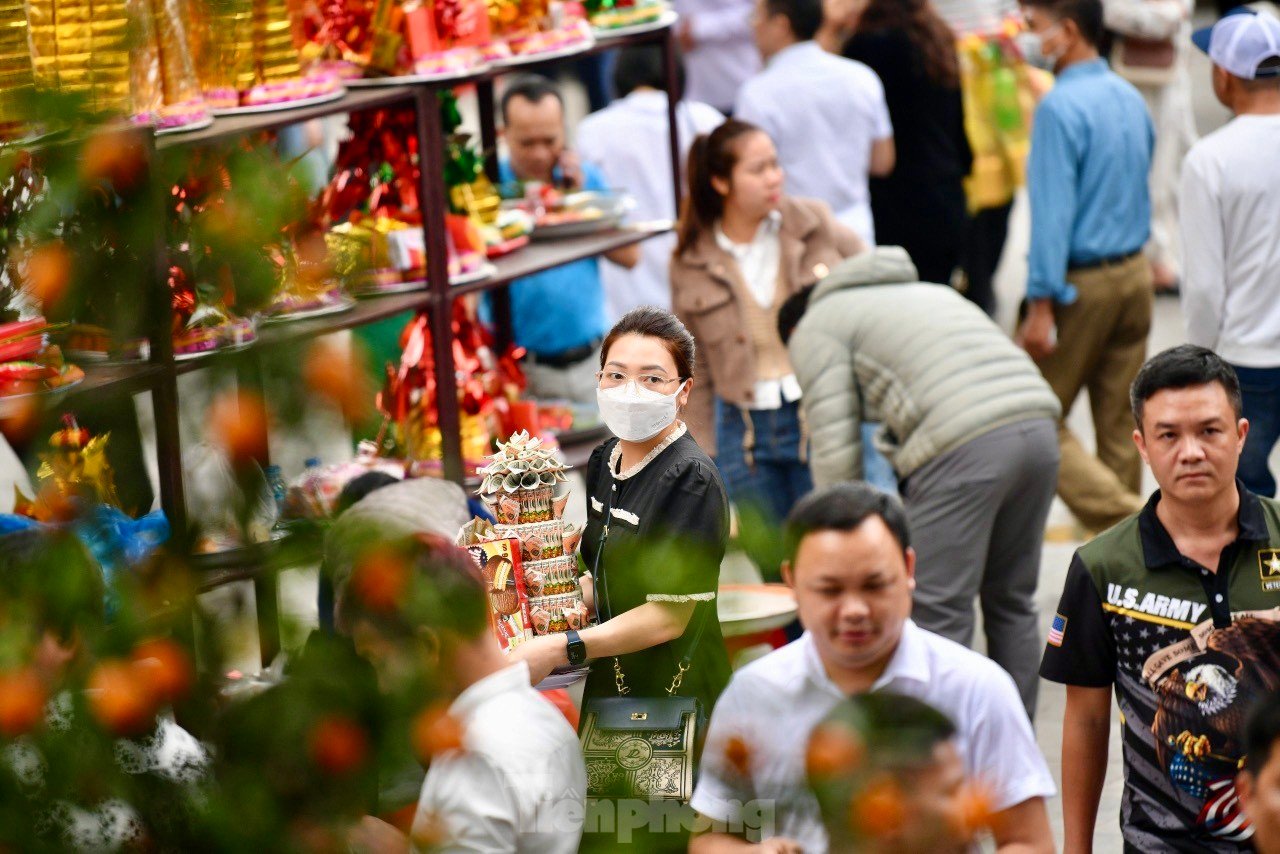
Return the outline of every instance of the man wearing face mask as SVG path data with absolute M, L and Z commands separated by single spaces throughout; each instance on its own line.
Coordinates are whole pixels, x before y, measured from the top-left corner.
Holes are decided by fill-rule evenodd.
M 1056 85 L 1036 109 L 1027 173 L 1031 228 L 1025 317 L 1018 331 L 1018 341 L 1034 359 L 1060 401 L 1064 420 L 1081 390 L 1087 388 L 1095 425 L 1097 456 L 1090 454 L 1062 421 L 1058 426 L 1061 457 L 1058 493 L 1083 525 L 1097 531 L 1140 509 L 1141 461 L 1129 438 L 1127 387 L 1143 363 L 1154 303 L 1150 267 L 1141 254 L 1151 229 L 1148 178 L 1154 141 L 1153 126 L 1142 97 L 1134 87 L 1110 71 L 1096 47 L 1104 31 L 1101 0 L 1024 0 L 1022 7 L 1029 31 L 1023 42 L 1030 61 L 1039 61 L 1058 74 Z

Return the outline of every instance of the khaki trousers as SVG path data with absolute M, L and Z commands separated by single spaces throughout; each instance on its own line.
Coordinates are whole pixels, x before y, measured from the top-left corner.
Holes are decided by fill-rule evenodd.
M 1066 278 L 1077 289 L 1078 299 L 1070 305 L 1054 305 L 1058 344 L 1054 353 L 1037 364 L 1061 402 L 1063 417 L 1058 430 L 1061 460 L 1057 493 L 1080 522 L 1091 530 L 1102 530 L 1141 509 L 1142 462 L 1131 437 L 1134 426 L 1129 400 L 1130 385 L 1144 361 L 1153 312 L 1153 290 L 1148 260 L 1140 255 L 1123 262 L 1072 272 Z M 1082 388 L 1088 390 L 1096 436 L 1097 456 L 1091 455 L 1066 425 L 1066 418 Z

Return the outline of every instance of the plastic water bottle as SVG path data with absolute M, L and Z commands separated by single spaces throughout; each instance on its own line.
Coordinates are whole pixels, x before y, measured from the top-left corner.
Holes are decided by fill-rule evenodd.
M 278 465 L 269 465 L 265 471 L 268 486 L 275 503 L 277 512 L 277 519 L 283 519 L 287 493 L 287 487 L 281 469 Z

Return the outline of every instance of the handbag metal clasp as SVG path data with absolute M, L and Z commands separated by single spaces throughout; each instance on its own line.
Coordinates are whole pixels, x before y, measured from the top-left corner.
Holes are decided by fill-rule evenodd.
M 630 714 L 630 719 L 634 721 L 646 721 L 648 716 L 647 712 L 634 712 Z

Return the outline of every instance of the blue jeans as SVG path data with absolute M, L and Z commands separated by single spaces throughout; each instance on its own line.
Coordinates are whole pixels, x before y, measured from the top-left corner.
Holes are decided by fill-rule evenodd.
M 741 510 L 751 504 L 771 523 L 780 525 L 797 501 L 812 490 L 813 484 L 808 465 L 808 437 L 802 429 L 798 403 L 787 404 L 776 410 L 747 410 L 728 404 L 717 398 L 715 412 L 717 453 L 716 462 L 730 500 Z
M 873 443 L 874 434 L 879 428 L 878 424 L 863 423 L 861 427 L 863 450 L 863 480 L 884 492 L 895 495 L 899 492 L 896 473 L 886 457 L 876 449 Z
M 1280 435 L 1280 368 L 1254 368 L 1233 366 L 1239 378 L 1243 401 L 1244 416 L 1251 424 L 1239 464 L 1238 475 L 1248 489 L 1258 495 L 1274 497 L 1276 493 L 1276 481 L 1268 466 L 1268 459 Z

